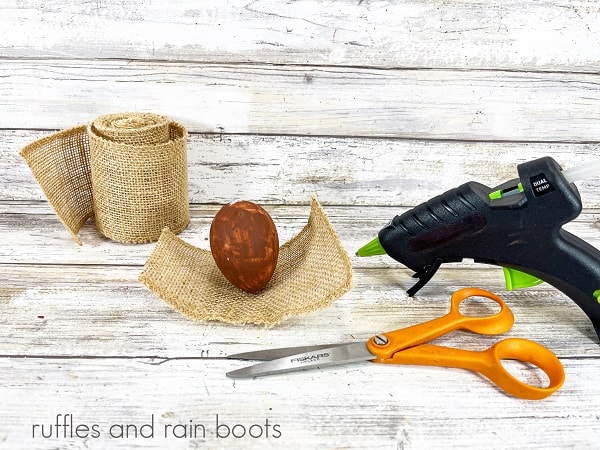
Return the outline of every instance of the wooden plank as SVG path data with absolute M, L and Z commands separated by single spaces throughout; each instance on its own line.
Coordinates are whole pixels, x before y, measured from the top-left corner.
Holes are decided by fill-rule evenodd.
M 190 202 L 203 204 L 210 203 L 223 204 L 242 198 L 262 204 L 307 204 L 313 192 L 324 205 L 382 205 L 413 206 L 467 181 L 477 181 L 492 187 L 517 177 L 516 164 L 551 155 L 564 168 L 583 165 L 600 157 L 600 144 L 477 142 L 360 138 L 192 134 L 188 140 L 188 169 Z M 0 130 L 0 200 L 41 200 L 45 197 L 18 151 L 27 144 L 52 132 L 49 131 L 14 130 Z M 600 176 L 577 182 L 584 208 L 600 208 Z
M 63 226 L 46 204 L 44 210 L 36 211 L 36 205 L 4 203 L 0 202 L 0 261 L 9 264 L 37 264 L 42 261 L 47 264 L 74 265 L 143 265 L 154 248 L 155 243 L 132 245 L 121 244 L 104 238 L 96 229 L 93 221 L 87 222 L 80 234 L 84 246 L 75 244 Z M 345 250 L 352 256 L 363 245 L 370 241 L 391 218 L 406 211 L 405 207 L 365 207 L 357 208 L 325 206 L 324 209 Z M 300 232 L 307 222 L 310 210 L 309 206 L 265 206 L 277 226 L 281 244 L 288 241 Z M 207 249 L 210 225 L 221 205 L 197 205 L 192 207 L 190 225 L 178 236 L 195 247 Z M 593 210 L 584 212 L 574 221 L 564 228 L 600 249 L 600 236 L 598 232 L 599 211 Z M 360 267 L 387 267 L 396 265 L 391 258 L 353 258 L 354 265 Z
M 507 0 L 491 4 L 467 0 L 395 1 L 294 1 L 283 6 L 275 0 L 236 0 L 217 5 L 207 1 L 191 3 L 184 0 L 131 2 L 108 0 L 74 4 L 38 0 L 26 2 L 11 0 L 0 4 L 0 56 L 12 58 L 121 58 L 153 60 L 216 62 L 233 62 L 427 68 L 493 69 L 597 72 L 600 53 L 598 10 L 595 0 L 568 1 Z
M 182 316 L 136 280 L 142 267 L 113 266 L 3 265 L 0 280 L 0 355 L 120 357 L 132 356 L 161 359 L 188 357 L 222 357 L 228 354 L 258 349 L 299 345 L 297 330 L 302 330 L 302 341 L 307 344 L 336 343 L 366 339 L 379 331 L 388 331 L 431 319 L 446 313 L 450 296 L 458 289 L 471 286 L 481 287 L 501 295 L 514 311 L 516 322 L 508 336 L 523 337 L 542 342 L 562 357 L 600 357 L 600 347 L 589 319 L 575 304 L 549 285 L 507 292 L 504 287 L 500 268 L 468 265 L 449 265 L 440 270 L 434 279 L 412 299 L 405 292 L 414 283 L 409 270 L 398 266 L 383 268 L 354 268 L 354 288 L 331 307 L 308 314 L 292 317 L 269 329 L 253 326 L 233 326 L 216 322 L 197 322 Z M 483 337 L 459 332 L 440 341 L 480 349 L 497 341 L 498 337 Z
M 208 65 L 121 61 L 98 61 L 6 60 L 0 66 L 2 107 L 0 118 L 4 128 L 65 128 L 90 121 L 99 114 L 130 110 L 153 111 L 168 115 L 185 124 L 191 131 L 262 134 L 397 137 L 410 139 L 563 142 L 600 142 L 600 130 L 597 126 L 598 103 L 600 96 L 596 75 L 573 73 L 523 73 L 492 71 L 414 70 L 392 70 L 304 66 Z
M 563 389 L 544 401 L 523 401 L 504 395 L 484 378 L 464 371 L 429 367 L 393 366 L 365 363 L 251 380 L 229 380 L 223 373 L 247 363 L 206 359 L 181 360 L 158 364 L 138 359 L 73 359 L 1 358 L 0 363 L 0 383 L 3 387 L 0 439 L 5 447 L 13 449 L 88 448 L 244 448 L 349 448 L 382 449 L 484 447 L 493 449 L 553 447 L 593 448 L 597 445 L 598 417 L 596 402 L 588 400 L 600 397 L 599 384 L 588 374 L 600 371 L 600 360 L 564 359 L 567 380 Z M 75 424 L 97 425 L 97 436 L 40 438 L 42 423 L 47 434 L 59 415 L 70 414 Z M 262 437 L 225 437 L 226 429 L 222 426 L 217 437 L 217 414 L 220 425 L 239 425 L 237 435 L 255 424 L 262 426 Z M 204 432 L 194 438 L 172 435 L 174 425 L 204 425 Z M 119 438 L 118 425 L 136 425 L 139 435 Z M 518 376 L 531 379 L 531 369 L 523 368 L 516 372 Z M 141 425 L 153 423 L 154 434 L 150 435 L 150 427 L 145 428 L 145 438 L 139 432 Z M 290 395 L 290 386 L 302 386 Z M 266 438 L 266 420 L 272 433 Z M 253 427 L 257 436 L 260 427 Z

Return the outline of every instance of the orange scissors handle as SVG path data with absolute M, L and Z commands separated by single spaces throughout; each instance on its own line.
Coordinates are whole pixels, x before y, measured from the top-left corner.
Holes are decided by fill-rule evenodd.
M 466 369 L 481 373 L 505 391 L 519 398 L 535 400 L 546 398 L 561 387 L 565 378 L 563 366 L 558 358 L 548 349 L 532 341 L 516 338 L 508 338 L 481 352 L 464 350 L 432 345 L 421 345 L 396 353 L 392 360 L 384 361 L 389 363 L 427 365 L 450 367 Z M 545 387 L 540 387 L 523 383 L 506 370 L 501 360 L 516 360 L 534 365 L 546 373 L 550 383 Z
M 383 362 L 393 357 L 395 353 L 430 341 L 446 334 L 451 331 L 461 329 L 480 334 L 494 335 L 503 333 L 509 330 L 514 322 L 514 317 L 511 311 L 500 297 L 488 291 L 476 288 L 466 288 L 456 291 L 451 298 L 451 304 L 449 313 L 442 317 L 423 323 L 372 337 L 367 343 L 368 350 L 377 356 L 377 362 Z M 497 303 L 501 308 L 498 313 L 488 316 L 469 316 L 461 314 L 459 309 L 460 303 L 470 297 L 485 297 Z

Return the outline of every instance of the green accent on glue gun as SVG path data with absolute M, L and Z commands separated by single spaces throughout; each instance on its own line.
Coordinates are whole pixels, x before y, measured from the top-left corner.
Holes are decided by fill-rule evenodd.
M 600 304 L 600 290 L 596 290 L 593 294 L 594 298 L 595 297 L 599 304 Z
M 377 237 L 371 241 L 367 244 L 360 248 L 356 253 L 356 255 L 361 257 L 381 255 L 387 254 L 381 245 L 378 237 Z
M 503 267 L 507 290 L 511 290 L 516 289 L 532 287 L 543 283 L 543 280 L 523 272 L 514 269 Z M 600 295 L 600 291 L 598 291 Z
M 523 183 L 518 183 L 516 189 L 504 190 L 502 189 L 494 191 L 489 194 L 489 199 L 492 200 L 496 200 L 501 198 L 506 195 L 511 195 L 518 192 L 524 192 L 524 188 L 522 184 Z
M 489 199 L 492 200 L 496 200 L 501 198 L 502 196 L 502 190 L 496 190 L 498 191 L 494 191 L 489 194 Z

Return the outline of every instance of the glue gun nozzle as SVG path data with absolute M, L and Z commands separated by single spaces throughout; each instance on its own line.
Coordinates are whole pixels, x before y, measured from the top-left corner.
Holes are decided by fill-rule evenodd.
M 356 251 L 356 255 L 361 257 L 381 255 L 387 254 L 380 242 L 378 237 L 377 237 Z

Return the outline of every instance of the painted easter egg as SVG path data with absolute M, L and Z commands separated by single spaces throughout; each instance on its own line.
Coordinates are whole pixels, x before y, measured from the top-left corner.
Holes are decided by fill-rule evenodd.
M 212 222 L 210 232 L 210 245 L 212 254 L 216 264 L 227 280 L 240 289 L 250 293 L 257 293 L 264 289 L 272 277 L 276 266 L 279 250 L 279 242 L 276 227 L 270 215 L 261 207 L 249 201 L 239 201 L 223 206 L 215 216 Z

